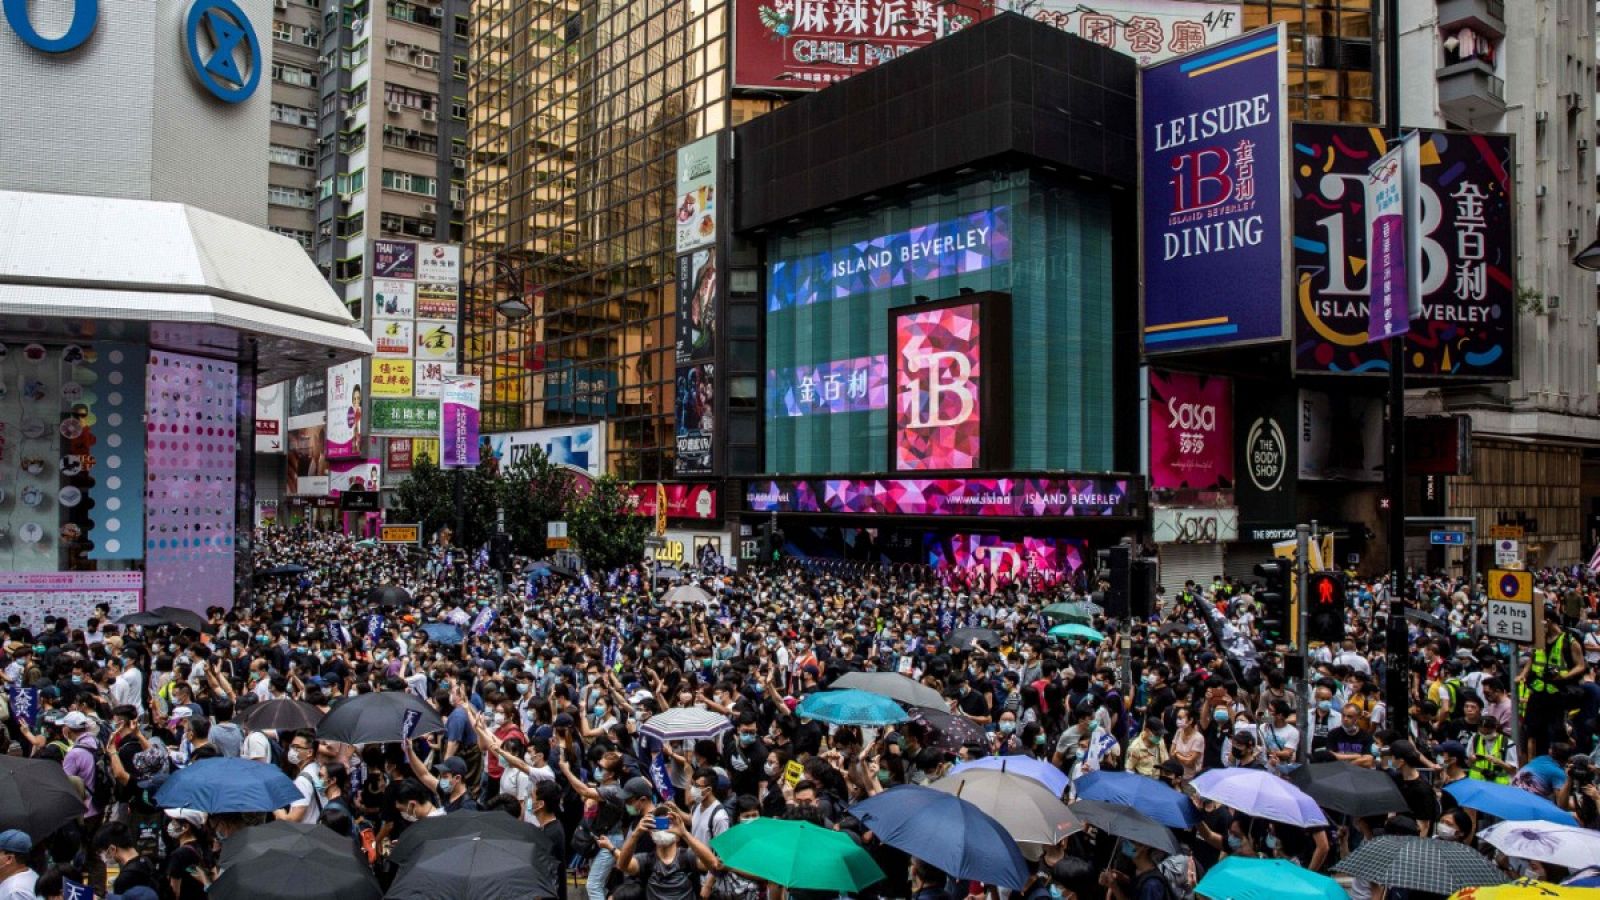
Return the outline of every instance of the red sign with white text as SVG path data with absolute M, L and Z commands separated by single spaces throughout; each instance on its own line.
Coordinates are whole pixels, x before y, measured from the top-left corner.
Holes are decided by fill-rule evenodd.
M 900 56 L 993 15 L 994 3 L 953 4 L 940 0 L 735 0 L 736 36 L 734 78 L 737 87 L 776 90 L 816 90 Z
M 894 410 L 895 467 L 896 471 L 978 469 L 982 442 L 981 368 L 980 311 L 977 303 L 967 303 L 901 314 L 895 318 Z
M 698 484 L 669 483 L 662 485 L 667 502 L 667 514 L 669 518 L 704 520 L 715 520 L 718 516 L 717 489 L 711 485 Z M 635 515 L 653 517 L 657 514 L 656 484 L 652 483 L 632 484 L 628 489 L 635 502 Z

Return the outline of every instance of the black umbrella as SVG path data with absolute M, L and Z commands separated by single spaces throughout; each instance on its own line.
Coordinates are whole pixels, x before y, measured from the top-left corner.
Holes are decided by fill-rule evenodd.
M 256 577 L 279 577 L 304 573 L 308 571 L 306 566 L 295 564 L 286 564 L 277 566 L 261 571 L 255 573 Z
M 1093 800 L 1079 800 L 1068 806 L 1083 822 L 1109 834 L 1171 854 L 1179 852 L 1179 846 L 1171 829 L 1134 808 Z
M 558 897 L 558 885 L 548 845 L 537 849 L 524 842 L 497 838 L 464 837 L 427 842 L 414 862 L 402 869 L 386 896 L 392 900 L 517 900 Z
M 368 593 L 367 598 L 368 605 L 377 605 L 387 607 L 402 607 L 411 604 L 412 600 L 410 593 L 403 588 L 393 585 L 382 585 L 371 589 Z
M 168 625 L 200 631 L 208 623 L 203 616 L 191 610 L 170 606 L 162 606 L 139 613 L 130 614 L 119 619 L 116 624 L 155 627 Z
M 351 839 L 340 835 L 325 826 L 287 821 L 274 821 L 250 827 L 235 833 L 222 842 L 220 865 L 224 868 L 253 860 L 269 852 L 280 852 L 303 860 L 340 862 L 353 857 L 354 849 Z
M 1409 805 L 1391 778 L 1382 771 L 1364 768 L 1342 760 L 1299 766 L 1287 776 L 1287 780 L 1313 799 L 1319 806 L 1331 811 L 1355 817 L 1363 817 L 1407 810 Z
M 552 854 L 553 844 L 549 837 L 539 828 L 499 811 L 459 811 L 448 815 L 425 818 L 409 826 L 390 850 L 390 860 L 401 867 L 422 858 L 427 849 L 424 845 L 449 839 L 478 837 L 516 842 L 529 845 L 531 853 Z
M 293 699 L 274 699 L 251 705 L 238 718 L 237 723 L 254 731 L 275 731 L 284 732 L 317 728 L 325 714 L 313 705 Z
M 946 638 L 947 645 L 964 650 L 970 649 L 974 643 L 991 649 L 999 646 L 1001 642 L 1001 636 L 998 631 L 986 628 L 974 628 L 964 627 L 952 630 Z
M 1406 609 L 1404 614 L 1406 618 L 1445 634 L 1449 634 L 1451 630 L 1445 621 L 1431 614 L 1415 609 Z
M 319 739 L 351 744 L 365 744 L 398 742 L 404 739 L 403 728 L 406 711 L 416 710 L 420 716 L 411 736 L 416 737 L 444 730 L 445 726 L 440 714 L 409 691 L 384 691 L 365 694 L 345 700 L 334 707 L 317 726 Z
M 267 850 L 252 859 L 227 866 L 206 894 L 208 900 L 381 900 L 382 891 L 372 873 L 351 854 L 336 861 L 332 856 L 299 856 L 280 850 Z
M 85 806 L 58 762 L 30 759 L 0 755 L 0 830 L 17 829 L 25 832 L 37 843 L 62 826 L 85 813 Z
M 936 732 L 934 747 L 954 752 L 967 745 L 982 745 L 988 740 L 981 726 L 969 718 L 940 710 L 915 707 L 908 711 L 912 720 Z

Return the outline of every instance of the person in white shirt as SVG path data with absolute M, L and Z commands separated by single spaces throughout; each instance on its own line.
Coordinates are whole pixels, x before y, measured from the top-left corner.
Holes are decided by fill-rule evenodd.
M 717 773 L 711 769 L 703 768 L 696 771 L 686 796 L 691 812 L 691 834 L 698 840 L 709 845 L 712 840 L 728 829 L 730 823 L 728 813 L 716 796 Z
M 323 806 L 320 794 L 320 768 L 316 762 L 316 748 L 313 739 L 302 733 L 296 733 L 286 749 L 286 760 L 290 767 L 298 771 L 293 783 L 302 796 L 301 800 L 293 803 L 285 810 L 278 810 L 275 814 L 278 819 L 306 824 L 318 824 Z
M 109 690 L 113 705 L 127 705 L 142 711 L 144 707 L 143 699 L 144 677 L 137 665 L 130 659 L 126 660 L 113 657 L 108 664 L 109 674 L 115 676 Z
M 27 866 L 26 858 L 32 849 L 32 839 L 25 833 L 16 829 L 0 830 L 0 900 L 35 900 L 35 886 L 39 876 Z

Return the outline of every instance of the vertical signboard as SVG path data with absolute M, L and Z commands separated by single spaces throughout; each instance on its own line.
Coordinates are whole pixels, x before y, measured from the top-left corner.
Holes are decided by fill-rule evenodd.
M 361 383 L 362 360 L 355 360 L 330 368 L 327 373 L 327 454 L 330 459 L 347 459 L 363 456 L 363 391 Z
M 1405 334 L 1409 329 L 1412 316 L 1420 312 L 1420 257 L 1416 231 L 1421 219 L 1419 190 L 1418 132 L 1412 132 L 1370 167 L 1365 187 L 1369 241 L 1374 250 L 1369 265 L 1372 283 L 1367 342 L 1384 340 Z
M 1230 378 L 1171 372 L 1151 369 L 1150 377 L 1149 438 L 1151 488 L 1158 490 L 1189 490 L 1210 491 L 1231 489 L 1234 485 L 1234 460 L 1233 393 Z
M 276 453 L 280 454 L 284 452 L 284 430 L 285 392 L 288 383 L 280 383 L 257 389 L 255 419 L 255 449 L 257 453 Z
M 325 496 L 328 491 L 329 464 L 326 449 L 326 371 L 296 377 L 291 383 L 287 406 L 287 473 L 286 494 L 293 496 Z
M 1288 221 L 1284 27 L 1277 24 L 1147 68 L 1140 76 L 1140 133 L 1142 160 L 1143 337 L 1147 354 L 1210 348 L 1281 339 L 1286 333 L 1286 273 L 1284 229 Z
M 1297 452 L 1299 444 L 1294 438 L 1297 421 L 1296 395 L 1268 382 L 1241 382 L 1235 392 L 1234 435 L 1237 474 L 1235 500 L 1243 524 L 1278 524 L 1296 522 Z
M 444 383 L 441 394 L 440 436 L 442 452 L 441 466 L 447 468 L 472 468 L 478 466 L 480 458 L 479 450 L 481 379 L 471 376 L 450 376 Z
M 1486 379 L 1511 377 L 1515 314 L 1515 260 L 1513 250 L 1512 146 L 1509 136 L 1421 130 L 1418 148 L 1417 290 L 1421 299 L 1408 329 L 1406 358 L 1408 374 Z M 1294 365 L 1302 372 L 1375 375 L 1389 371 L 1389 350 L 1385 344 L 1367 344 L 1373 287 L 1364 186 L 1369 168 L 1392 147 L 1377 128 L 1298 122 L 1293 133 L 1295 195 L 1292 249 L 1296 280 L 1294 287 Z
M 719 199 L 721 133 L 705 137 L 678 149 L 676 179 L 675 368 L 675 470 L 678 477 L 710 475 L 714 471 L 714 447 L 717 412 L 716 381 L 720 321 L 722 313 L 721 286 L 718 276 L 719 249 L 717 245 L 721 214 L 729 206 Z
M 1009 314 L 1003 295 L 987 294 L 890 310 L 890 332 L 893 348 L 890 382 L 893 412 L 890 469 L 895 471 L 966 470 L 1009 465 L 1009 417 L 1004 414 L 1009 369 L 994 348 L 1009 345 Z

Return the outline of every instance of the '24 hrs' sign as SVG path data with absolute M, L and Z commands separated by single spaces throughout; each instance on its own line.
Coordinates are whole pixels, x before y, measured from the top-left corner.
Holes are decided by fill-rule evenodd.
M 196 0 L 185 17 L 184 46 L 194 75 L 207 91 L 226 103 L 238 103 L 250 98 L 259 83 L 263 56 L 253 24 L 234 0 Z M 66 31 L 57 37 L 46 37 L 34 25 L 30 17 L 29 0 L 0 0 L 0 9 L 10 27 L 23 42 L 38 51 L 54 54 L 68 53 L 84 45 L 95 31 L 99 17 L 99 0 L 72 0 L 72 16 Z

